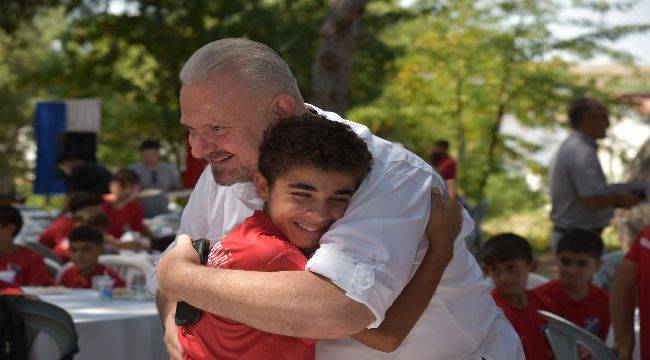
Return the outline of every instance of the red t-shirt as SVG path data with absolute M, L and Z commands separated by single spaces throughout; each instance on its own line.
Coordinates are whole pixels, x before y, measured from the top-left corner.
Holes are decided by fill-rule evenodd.
M 97 264 L 96 268 L 90 276 L 86 277 L 80 273 L 79 269 L 74 265 L 66 269 L 60 277 L 59 284 L 68 288 L 84 288 L 88 289 L 92 287 L 92 277 L 99 275 L 107 275 L 115 280 L 115 287 L 124 287 L 126 286 L 125 282 L 117 273 L 101 264 Z
M 578 301 L 573 300 L 565 293 L 559 280 L 554 280 L 533 290 L 546 297 L 552 301 L 556 310 L 556 314 L 570 321 L 605 340 L 609 330 L 610 323 L 609 306 L 609 298 L 607 293 L 603 290 L 593 285 L 589 284 L 589 292 L 586 297 Z
M 443 178 L 445 180 L 451 180 L 456 178 L 456 170 L 457 164 L 455 160 L 449 156 L 445 156 L 433 164 L 437 171 Z
M 537 312 L 537 310 L 546 310 L 555 313 L 551 300 L 543 296 L 532 291 L 526 291 L 528 302 L 527 308 L 523 309 L 515 308 L 502 299 L 494 289 L 492 295 L 497 305 L 501 308 L 508 319 L 519 336 L 521 340 L 525 354 L 526 360 L 547 360 L 552 359 L 552 353 L 544 333 L 544 329 L 546 324 L 542 317 Z
M 0 280 L 0 295 L 24 295 L 24 292 L 18 287 L 4 281 Z
M 103 210 L 109 218 L 110 222 L 107 232 L 116 238 L 120 238 L 126 231 L 130 230 L 142 232 L 144 228 L 143 221 L 143 209 L 141 204 L 136 199 L 126 204 L 123 208 L 119 209 L 115 208 L 109 202 L 105 202 L 102 206 Z
M 315 340 L 290 337 L 267 333 L 234 321 L 203 312 L 200 322 L 192 325 L 179 327 L 179 339 L 185 353 L 185 358 L 194 360 L 203 359 L 288 359 L 286 360 L 315 359 Z M 283 236 L 264 212 L 256 211 L 253 216 L 248 218 L 211 249 L 207 266 L 224 268 L 267 272 L 292 270 L 304 271 L 307 259 L 295 246 L 284 240 Z
M 54 220 L 50 226 L 43 232 L 39 238 L 39 243 L 44 245 L 51 249 L 55 248 L 55 247 L 59 242 L 68 237 L 70 233 L 75 227 L 74 219 L 70 216 L 64 215 Z
M 0 254 L 0 270 L 10 269 L 15 271 L 15 275 L 13 285 L 20 286 L 48 286 L 53 284 L 53 279 L 47 270 L 42 256 L 39 254 L 27 248 L 19 247 L 18 250 L 8 254 Z
M 650 226 L 648 226 L 640 234 L 634 244 L 626 255 L 626 259 L 636 263 L 637 267 L 638 306 L 640 314 L 640 344 L 641 358 L 646 359 L 650 357 Z

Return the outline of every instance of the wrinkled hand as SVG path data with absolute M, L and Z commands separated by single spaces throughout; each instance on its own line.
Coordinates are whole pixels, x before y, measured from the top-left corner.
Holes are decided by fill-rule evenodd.
M 442 201 L 442 196 L 438 188 L 432 188 L 432 207 L 430 216 L 426 231 L 427 236 L 429 240 L 429 251 L 443 255 L 450 260 L 453 255 L 453 251 L 454 241 L 460 232 L 463 218 L 462 213 L 462 207 L 456 198 L 449 198 L 443 206 Z
M 192 238 L 188 235 L 184 234 L 177 237 L 175 246 L 166 253 L 160 260 L 157 267 L 156 273 L 158 281 L 159 289 L 169 300 L 178 301 L 180 300 L 177 292 L 179 285 L 186 281 L 183 270 L 189 267 L 200 265 L 200 259 L 198 254 L 192 244 Z

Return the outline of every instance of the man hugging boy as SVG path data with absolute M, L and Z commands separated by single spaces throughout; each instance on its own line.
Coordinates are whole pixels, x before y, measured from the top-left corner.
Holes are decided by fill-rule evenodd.
M 268 272 L 283 271 L 304 271 L 307 259 L 319 245 L 320 238 L 335 221 L 343 217 L 355 191 L 367 175 L 372 165 L 372 157 L 365 144 L 347 125 L 308 113 L 301 116 L 282 120 L 267 132 L 261 145 L 258 171 L 253 181 L 259 196 L 265 202 L 264 211 L 257 211 L 212 247 L 207 266 Z M 433 193 L 433 207 L 440 209 L 431 218 L 426 230 L 431 242 L 421 266 L 389 311 L 382 325 L 376 329 L 363 331 L 355 336 L 357 340 L 372 348 L 383 351 L 394 351 L 410 331 L 433 295 L 446 265 L 452 259 L 453 243 L 461 224 L 460 207 L 455 200 L 442 205 L 440 193 Z M 197 324 L 179 327 L 179 339 L 187 359 L 315 359 L 314 339 L 302 339 L 267 333 L 234 321 L 205 313 Z

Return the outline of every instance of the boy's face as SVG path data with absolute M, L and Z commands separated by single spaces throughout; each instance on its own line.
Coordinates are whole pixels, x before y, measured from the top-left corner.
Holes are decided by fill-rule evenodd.
M 103 248 L 99 245 L 89 241 L 70 241 L 69 244 L 69 255 L 72 262 L 79 268 L 85 269 L 92 266 L 96 265 L 98 261 L 98 257 L 103 253 Z
M 575 287 L 576 286 L 584 286 L 588 284 L 591 277 L 601 264 L 603 261 L 587 254 L 574 252 L 564 251 L 558 254 L 557 253 L 559 279 L 562 284 Z
M 529 263 L 522 259 L 509 260 L 511 261 L 502 262 L 485 266 L 485 271 L 491 278 L 495 286 L 498 293 L 506 295 L 516 295 L 525 293 L 528 273 L 533 270 L 535 266 L 534 260 Z
M 133 184 L 122 184 L 117 181 L 111 181 L 109 184 L 109 188 L 110 192 L 116 196 L 117 200 L 123 200 L 128 198 L 132 196 L 139 191 L 139 185 Z
M 259 195 L 267 204 L 268 213 L 275 226 L 287 237 L 290 242 L 299 248 L 310 249 L 318 246 L 320 237 L 327 231 L 332 223 L 342 217 L 356 188 L 357 178 L 350 174 L 339 172 L 328 172 L 311 167 L 302 167 L 290 170 L 277 179 L 271 188 L 261 174 L 255 174 L 255 184 Z

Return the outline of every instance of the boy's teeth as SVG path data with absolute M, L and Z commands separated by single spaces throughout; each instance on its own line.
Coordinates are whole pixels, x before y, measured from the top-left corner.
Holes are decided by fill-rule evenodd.
M 320 227 L 308 225 L 304 224 L 296 223 L 299 227 L 307 231 L 311 231 L 312 232 L 320 230 Z

